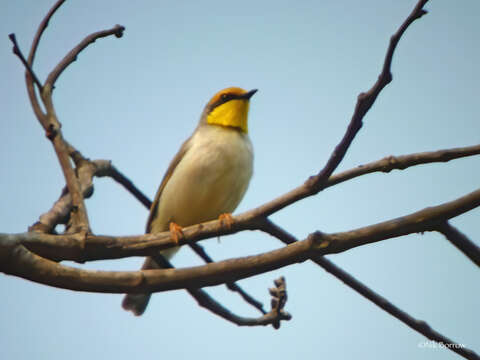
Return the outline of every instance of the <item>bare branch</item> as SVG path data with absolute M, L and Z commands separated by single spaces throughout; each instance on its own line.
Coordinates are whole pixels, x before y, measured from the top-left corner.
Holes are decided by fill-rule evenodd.
M 455 200 L 436 206 L 429 207 L 405 216 L 350 231 L 330 234 L 326 234 L 319 232 L 308 235 L 319 243 L 323 254 L 330 254 L 342 252 L 353 248 L 359 246 L 383 240 L 418 232 L 431 231 L 435 231 L 440 223 L 480 206 L 480 189 Z
M 422 8 L 429 0 L 420 0 L 407 18 L 394 35 L 390 38 L 390 43 L 384 61 L 382 71 L 377 81 L 370 90 L 365 93 L 361 93 L 358 97 L 354 113 L 346 133 L 340 143 L 335 149 L 326 165 L 318 175 L 313 178 L 309 179 L 308 184 L 315 188 L 321 189 L 327 180 L 342 160 L 355 136 L 362 126 L 362 119 L 369 110 L 384 87 L 392 81 L 391 64 L 394 52 L 399 41 L 408 27 L 415 21 L 428 12 Z
M 449 222 L 445 222 L 439 226 L 437 230 L 441 233 L 456 247 L 478 266 L 480 267 L 480 248 L 474 243 L 464 234 L 457 229 L 456 227 L 452 226 Z
M 33 63 L 40 40 L 51 18 L 58 9 L 66 0 L 58 0 L 54 5 L 49 11 L 40 24 L 38 28 L 31 46 L 28 58 L 28 63 L 30 68 L 33 67 Z M 42 125 L 46 121 L 45 118 L 46 116 L 40 106 L 38 98 L 33 85 L 33 78 L 32 73 L 29 72 L 27 67 L 26 76 L 26 82 L 27 90 L 32 107 L 37 118 Z M 39 86 L 39 90 L 40 92 L 43 86 Z
M 43 33 L 48 26 L 49 22 L 51 18 L 58 9 L 65 1 L 66 0 L 58 0 L 54 5 L 49 11 L 42 21 L 38 28 L 31 47 L 29 55 L 28 60 L 29 65 L 32 66 L 34 61 L 34 57 L 35 57 L 38 46 L 38 45 L 43 34 Z
M 457 199 L 435 206 L 429 207 L 405 216 L 350 231 L 331 234 L 324 234 L 316 233 L 309 235 L 321 244 L 321 249 L 316 249 L 324 254 L 337 253 L 370 243 L 417 232 L 430 231 L 434 230 L 438 223 L 457 216 L 479 206 L 480 206 L 480 189 Z M 108 255 L 113 255 L 114 251 L 119 255 L 123 252 L 130 254 L 124 256 L 148 255 L 155 251 L 168 249 L 176 245 L 172 240 L 169 232 L 154 234 L 148 234 L 136 237 L 112 237 L 88 236 L 85 245 L 88 259 L 105 252 L 104 246 L 108 244 Z M 221 226 L 221 222 L 217 220 L 184 228 L 184 239 L 180 239 L 180 245 L 222 235 L 231 234 L 243 230 L 249 230 L 262 229 L 263 219 L 258 219 L 253 216 L 254 211 L 249 211 L 233 218 L 234 222 L 231 228 Z M 107 254 L 102 254 L 103 260 Z M 92 246 L 91 250 L 87 249 Z
M 114 166 L 111 163 L 110 166 L 102 169 L 103 170 L 95 175 L 99 177 L 104 177 L 106 176 L 111 178 L 120 184 L 148 209 L 151 207 L 151 202 L 149 198 L 141 191 L 135 186 L 133 182 L 124 175 Z
M 172 240 L 170 232 L 132 236 L 97 236 L 88 234 L 83 242 L 79 243 L 77 237 L 68 234 L 56 235 L 33 233 L 11 235 L 17 242 L 35 250 L 36 253 L 48 258 L 78 261 L 86 261 L 112 259 L 134 256 L 148 256 L 173 247 L 203 240 L 208 238 L 231 234 L 244 230 L 261 230 L 265 220 L 254 217 L 253 210 L 233 217 L 234 221 L 231 227 L 224 226 L 217 220 L 187 227 L 183 229 L 184 237 L 177 243 Z M 323 255 L 342 252 L 363 245 L 416 232 L 435 231 L 439 225 L 447 220 L 462 214 L 480 206 L 480 189 L 457 199 L 418 211 L 405 216 L 350 231 L 329 234 L 317 232 L 310 234 L 306 240 L 314 241 L 313 250 Z M 61 242 L 62 246 L 56 246 L 57 242 Z M 0 234 L 0 239 L 7 234 Z
M 72 224 L 69 228 L 69 232 L 81 232 L 85 233 L 89 232 L 89 225 L 87 213 L 79 182 L 69 158 L 69 150 L 68 146 L 64 140 L 61 130 L 61 125 L 57 118 L 52 100 L 51 85 L 46 83 L 42 91 L 42 100 L 48 113 L 44 119 L 39 119 L 42 123 L 49 139 L 53 145 L 65 178 L 68 190 L 71 195 L 72 203 L 72 210 L 70 218 Z
M 316 175 L 311 177 L 301 186 L 255 209 L 255 213 L 259 216 L 268 216 L 299 200 L 316 194 L 324 188 L 328 179 L 341 162 L 354 138 L 362 126 L 362 119 L 369 110 L 384 87 L 392 81 L 391 69 L 391 61 L 398 42 L 408 27 L 417 19 L 418 19 L 428 12 L 422 9 L 428 0 L 420 0 L 411 13 L 393 36 L 391 37 L 389 46 L 386 54 L 382 71 L 376 83 L 366 93 L 362 93 L 358 96 L 356 106 L 348 128 L 341 141 L 335 148 L 323 169 Z
M 430 327 L 428 323 L 422 320 L 418 320 L 399 308 L 382 296 L 378 294 L 366 286 L 349 274 L 324 257 L 315 257 L 315 262 L 320 266 L 366 298 L 371 301 L 394 317 L 398 319 L 414 330 L 420 333 L 429 339 L 444 344 L 451 344 L 447 348 L 468 359 L 480 359 L 474 351 L 463 346 L 438 332 Z
M 112 28 L 107 30 L 100 31 L 93 33 L 88 36 L 83 40 L 63 58 L 63 59 L 48 76 L 45 84 L 51 85 L 52 90 L 56 81 L 61 74 L 70 64 L 76 60 L 79 53 L 85 49 L 89 45 L 96 41 L 97 39 L 109 36 L 114 35 L 118 38 L 122 37 L 125 27 L 120 25 L 116 25 Z
M 172 270 L 144 270 L 136 272 L 107 272 L 82 270 L 60 265 L 31 253 L 21 244 L 32 245 L 39 253 L 55 250 L 53 256 L 77 260 L 107 259 L 140 255 L 154 255 L 159 251 L 176 245 L 170 238 L 170 233 L 148 234 L 137 237 L 101 237 L 88 235 L 85 242 L 80 237 L 57 236 L 31 233 L 15 235 L 0 234 L 0 253 L 6 260 L 0 263 L 0 271 L 48 285 L 80 291 L 123 293 L 136 293 L 155 292 L 192 287 L 204 287 L 241 279 L 266 272 L 298 262 L 302 262 L 314 255 L 322 255 L 341 252 L 361 245 L 416 232 L 432 231 L 438 228 L 438 224 L 480 205 L 480 189 L 456 200 L 419 211 L 403 217 L 343 233 L 327 234 L 317 232 L 310 235 L 306 239 L 276 250 L 254 256 L 223 261 L 201 266 Z M 218 220 L 186 228 L 183 241 L 195 241 L 215 235 L 231 233 L 240 229 L 239 222 L 244 227 L 253 226 L 239 216 L 240 221 L 233 224 L 231 229 L 218 230 Z M 262 223 L 255 223 L 258 228 L 262 229 Z
M 480 145 L 448 149 L 444 149 L 436 151 L 419 153 L 397 156 L 389 156 L 377 161 L 371 162 L 345 171 L 331 176 L 323 187 L 326 188 L 357 177 L 359 176 L 376 172 L 383 172 L 387 173 L 395 169 L 402 170 L 413 166 L 431 163 L 442 162 L 447 162 L 456 159 L 480 154 Z
M 53 104 L 52 97 L 52 92 L 55 81 L 61 73 L 69 64 L 75 60 L 77 55 L 87 46 L 99 38 L 114 34 L 116 37 L 121 37 L 123 33 L 124 27 L 117 25 L 113 29 L 102 31 L 92 34 L 86 38 L 65 57 L 55 68 L 49 75 L 43 87 L 31 68 L 40 39 L 49 22 L 50 18 L 63 3 L 63 1 L 57 1 L 39 26 L 29 54 L 29 61 L 26 60 L 18 47 L 14 34 L 10 34 L 10 38 L 14 45 L 14 52 L 21 60 L 27 69 L 26 80 L 28 93 L 35 113 L 39 121 L 42 125 L 53 145 L 63 172 L 71 198 L 72 203 L 70 220 L 72 220 L 72 226 L 69 227 L 69 231 L 75 232 L 79 231 L 85 233 L 89 231 L 89 226 L 87 213 L 79 183 L 76 177 L 70 162 L 67 151 L 67 147 L 60 129 L 61 126 L 57 118 Z M 34 80 L 39 89 L 42 100 L 46 110 L 46 114 L 42 111 L 33 84 L 32 79 Z
M 296 262 L 302 262 L 306 260 L 313 245 L 311 240 L 301 241 L 290 246 L 261 255 L 222 261 L 201 266 L 178 269 L 144 270 L 129 272 L 83 270 L 59 264 L 36 255 L 17 243 L 15 235 L 8 235 L 0 234 L 0 271 L 46 285 L 79 291 L 114 293 L 151 293 L 179 289 L 197 288 L 222 284 L 226 282 L 238 280 L 280 268 Z
M 72 209 L 72 200 L 67 188 L 63 189 L 60 197 L 54 204 L 50 210 L 40 216 L 38 221 L 28 229 L 31 231 L 38 231 L 46 233 L 50 233 L 54 231 L 55 227 L 59 224 L 66 224 L 69 219 L 70 213 Z M 77 165 L 76 170 L 80 184 L 80 190 L 84 198 L 89 198 L 93 192 L 93 186 L 92 177 L 101 172 L 106 168 L 110 167 L 111 165 L 110 161 L 104 160 L 97 160 L 93 161 L 83 162 Z
M 236 292 L 241 296 L 243 300 L 257 309 L 264 314 L 267 312 L 263 309 L 263 304 L 254 298 L 242 289 L 237 283 L 233 282 L 228 282 L 224 285 L 230 290 Z M 192 242 L 188 244 L 191 248 L 199 257 L 203 259 L 205 263 L 214 263 L 213 259 L 207 254 L 201 245 Z
M 42 85 L 38 79 L 36 75 L 30 65 L 25 58 L 18 45 L 15 34 L 11 33 L 9 37 L 13 44 L 13 52 L 21 61 L 25 67 L 27 72 L 33 79 L 36 84 L 40 90 L 42 89 Z
M 188 293 L 197 301 L 198 305 L 205 308 L 218 316 L 223 318 L 239 326 L 263 326 L 271 324 L 277 330 L 280 326 L 281 320 L 290 320 L 291 316 L 283 310 L 287 297 L 285 279 L 282 278 L 275 281 L 276 289 L 270 289 L 270 293 L 272 294 L 272 309 L 268 314 L 262 310 L 264 316 L 257 318 L 248 318 L 239 316 L 233 313 L 211 297 L 207 292 L 199 288 L 187 288 Z M 163 269 L 170 269 L 174 268 L 171 263 L 162 256 L 156 255 L 153 257 L 156 263 Z
M 190 289 L 186 290 L 197 300 L 198 305 L 205 307 L 217 315 L 239 326 L 261 326 L 272 325 L 275 329 L 279 328 L 282 320 L 289 320 L 293 317 L 282 309 L 286 300 L 285 281 L 284 277 L 275 281 L 276 288 L 270 290 L 272 297 L 272 307 L 271 311 L 258 318 L 251 318 L 241 317 L 232 313 L 227 309 L 222 306 L 201 289 Z
M 391 315 L 399 320 L 414 330 L 420 333 L 429 339 L 440 343 L 451 344 L 449 349 L 468 359 L 478 358 L 478 355 L 473 351 L 456 343 L 447 337 L 433 329 L 424 321 L 416 319 L 396 306 L 385 298 L 377 293 L 345 271 L 323 256 L 319 255 L 315 255 L 310 259 L 315 263 L 357 292 Z M 298 241 L 295 237 L 271 221 L 267 220 L 262 229 L 283 242 L 288 245 Z

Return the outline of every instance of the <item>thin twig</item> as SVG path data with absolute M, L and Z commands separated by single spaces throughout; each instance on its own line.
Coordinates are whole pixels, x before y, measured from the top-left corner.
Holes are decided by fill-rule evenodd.
M 39 42 L 45 30 L 48 26 L 49 22 L 51 18 L 58 9 L 66 0 L 58 0 L 54 5 L 49 11 L 40 24 L 38 28 L 33 41 L 31 47 L 29 55 L 28 60 L 29 65 L 32 66 L 34 61 Z
M 262 303 L 254 298 L 242 289 L 237 283 L 233 282 L 228 282 L 224 285 L 230 290 L 239 294 L 246 302 L 254 307 L 264 314 L 267 314 L 263 307 Z M 213 259 L 207 254 L 202 246 L 196 243 L 192 242 L 188 244 L 193 251 L 201 258 L 203 259 L 205 263 L 214 263 Z
M 64 2 L 66 0 L 58 0 L 43 19 L 38 28 L 31 46 L 28 58 L 28 63 L 31 69 L 32 68 L 38 45 L 43 34 L 48 25 L 51 18 L 58 9 Z M 32 107 L 35 114 L 37 118 L 42 125 L 46 123 L 46 115 L 41 108 L 39 100 L 35 91 L 33 79 L 34 79 L 30 73 L 27 68 L 25 77 L 27 90 Z M 42 86 L 39 86 L 39 91 L 42 91 Z
M 420 18 L 428 12 L 422 8 L 429 0 L 420 0 L 410 14 L 397 31 L 391 38 L 384 61 L 383 67 L 378 79 L 371 89 L 365 93 L 361 93 L 358 97 L 354 113 L 347 130 L 341 142 L 337 145 L 327 163 L 317 176 L 308 180 L 309 185 L 315 188 L 321 189 L 324 184 L 341 162 L 354 138 L 362 126 L 362 121 L 364 116 L 370 109 L 381 91 L 392 81 L 391 64 L 394 52 L 400 39 L 408 27 L 416 20 Z
M 438 227 L 438 231 L 441 233 L 456 247 L 473 262 L 480 267 L 480 248 L 474 243 L 464 234 L 457 229 L 457 228 L 453 226 L 447 221 Z
M 377 293 L 345 271 L 323 256 L 314 255 L 311 260 L 351 288 L 372 302 L 379 307 L 405 324 L 414 330 L 420 333 L 429 339 L 444 344 L 449 344 L 449 349 L 468 359 L 478 359 L 478 355 L 473 351 L 457 343 L 433 329 L 424 321 L 416 319 L 396 306 L 385 298 Z M 298 241 L 295 237 L 271 221 L 267 219 L 262 229 L 286 244 L 292 244 Z
M 152 203 L 150 199 L 140 190 L 135 186 L 133 182 L 124 175 L 111 163 L 111 166 L 104 169 L 104 171 L 98 173 L 96 176 L 101 177 L 107 176 L 111 178 L 120 184 L 148 209 L 150 209 Z
M 8 34 L 10 39 L 13 44 L 13 48 L 12 50 L 15 55 L 20 59 L 22 63 L 25 67 L 27 72 L 33 79 L 35 83 L 41 91 L 43 87 L 41 83 L 36 75 L 30 65 L 27 61 L 20 49 L 17 42 L 16 37 L 14 33 Z
M 45 84 L 49 84 L 53 88 L 56 81 L 61 74 L 70 64 L 76 60 L 79 53 L 85 49 L 89 45 L 95 42 L 97 39 L 109 36 L 114 35 L 118 38 L 122 37 L 125 27 L 120 25 L 115 25 L 113 28 L 106 30 L 96 32 L 89 35 L 67 54 L 48 76 Z
M 480 154 L 480 145 L 448 149 L 443 149 L 435 151 L 418 153 L 396 156 L 391 156 L 353 168 L 331 176 L 325 184 L 324 188 L 327 188 L 345 181 L 364 175 L 376 172 L 383 172 L 387 173 L 393 170 L 404 170 L 410 167 L 418 165 L 440 162 L 447 162 L 456 159 Z
M 263 312 L 264 315 L 258 318 L 249 318 L 236 315 L 222 305 L 210 296 L 207 292 L 200 288 L 186 288 L 187 292 L 197 301 L 198 305 L 205 308 L 215 314 L 239 326 L 260 326 L 271 325 L 276 329 L 279 329 L 281 320 L 290 320 L 292 316 L 283 310 L 287 298 L 286 291 L 285 278 L 280 279 L 275 281 L 276 288 L 270 290 L 272 297 L 272 309 L 269 313 Z M 158 255 L 153 256 L 153 258 L 158 265 L 164 269 L 174 269 L 173 265 L 163 257 Z

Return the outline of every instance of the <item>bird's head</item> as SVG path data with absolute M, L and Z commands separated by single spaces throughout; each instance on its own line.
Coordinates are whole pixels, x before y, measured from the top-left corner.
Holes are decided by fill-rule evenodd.
M 222 90 L 215 94 L 205 107 L 204 116 L 204 120 L 206 124 L 230 127 L 237 129 L 245 133 L 248 133 L 248 122 L 249 100 L 257 90 L 256 89 L 249 91 L 236 87 L 231 87 Z

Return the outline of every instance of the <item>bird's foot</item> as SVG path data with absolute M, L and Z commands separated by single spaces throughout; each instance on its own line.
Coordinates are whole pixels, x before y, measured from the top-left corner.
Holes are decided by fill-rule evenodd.
M 231 229 L 233 224 L 234 224 L 234 221 L 231 213 L 224 213 L 219 216 L 219 218 L 220 224 L 230 230 Z
M 178 241 L 184 237 L 184 236 L 182 227 L 177 224 L 173 222 L 170 222 L 169 227 L 170 232 L 172 240 L 177 244 L 180 242 Z

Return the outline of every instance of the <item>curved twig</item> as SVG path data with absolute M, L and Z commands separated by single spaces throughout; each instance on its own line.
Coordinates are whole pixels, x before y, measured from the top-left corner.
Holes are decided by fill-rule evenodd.
M 291 320 L 291 315 L 283 310 L 286 300 L 285 280 L 283 277 L 275 281 L 276 287 L 269 290 L 272 296 L 272 307 L 271 311 L 258 318 L 253 318 L 241 317 L 232 313 L 212 298 L 204 291 L 201 289 L 190 289 L 186 290 L 197 300 L 197 304 L 208 309 L 217 315 L 239 326 L 261 326 L 272 325 L 275 329 L 279 329 L 282 320 Z
M 53 90 L 56 81 L 61 74 L 70 64 L 76 60 L 79 53 L 85 49 L 89 45 L 95 42 L 97 39 L 109 36 L 114 35 L 118 38 L 122 37 L 125 27 L 117 24 L 113 28 L 93 33 L 88 36 L 83 40 L 65 56 L 62 60 L 53 70 L 48 76 L 46 80 L 45 85 L 50 85 Z
M 44 31 L 48 26 L 50 20 L 54 14 L 58 9 L 66 0 L 58 0 L 54 5 L 49 11 L 40 24 L 38 28 L 33 41 L 31 47 L 28 58 L 28 62 L 31 67 L 33 64 L 34 60 L 39 43 Z
M 282 320 L 290 320 L 292 316 L 283 310 L 287 297 L 285 280 L 283 277 L 274 281 L 276 287 L 269 290 L 269 291 L 272 296 L 272 310 L 268 313 L 262 310 L 263 316 L 256 318 L 241 317 L 233 313 L 210 296 L 207 292 L 200 288 L 186 288 L 187 292 L 197 301 L 198 305 L 205 308 L 218 316 L 239 326 L 260 326 L 271 325 L 276 329 L 278 329 Z M 157 255 L 153 257 L 155 261 L 161 268 L 166 269 L 174 268 L 170 262 L 163 257 Z
M 237 293 L 241 296 L 243 300 L 257 309 L 265 315 L 266 311 L 263 308 L 263 304 L 254 298 L 242 289 L 237 283 L 233 282 L 228 282 L 224 285 L 230 290 Z M 201 258 L 203 259 L 205 263 L 214 263 L 213 259 L 206 253 L 202 246 L 196 243 L 189 243 L 190 248 Z

